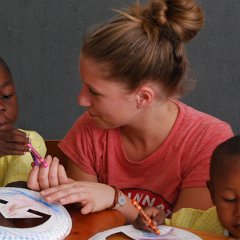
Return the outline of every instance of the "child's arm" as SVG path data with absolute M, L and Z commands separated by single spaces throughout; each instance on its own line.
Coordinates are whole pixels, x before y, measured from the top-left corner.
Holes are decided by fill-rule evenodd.
M 8 129 L 0 130 L 0 157 L 7 155 L 23 155 L 24 153 L 29 151 L 28 147 L 24 146 L 29 142 L 29 140 L 26 134 L 22 131 L 21 130 L 12 128 L 13 129 Z
M 152 219 L 155 224 L 155 225 L 159 225 L 164 223 L 165 217 L 165 213 L 162 209 L 154 207 L 146 207 L 144 210 L 145 213 Z M 133 224 L 133 225 L 135 228 L 143 230 L 149 232 L 153 232 L 153 230 L 149 227 L 147 222 L 142 218 L 140 214 L 138 214 L 138 215 Z

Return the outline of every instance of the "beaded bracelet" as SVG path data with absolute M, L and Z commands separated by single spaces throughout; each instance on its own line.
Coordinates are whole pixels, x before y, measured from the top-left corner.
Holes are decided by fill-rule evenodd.
M 116 206 L 118 202 L 118 198 L 119 190 L 117 187 L 111 185 L 111 186 L 114 190 L 115 192 L 114 199 L 112 205 L 107 209 L 112 209 Z

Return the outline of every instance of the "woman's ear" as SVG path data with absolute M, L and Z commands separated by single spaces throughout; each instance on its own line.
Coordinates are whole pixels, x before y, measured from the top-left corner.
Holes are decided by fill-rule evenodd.
M 137 98 L 136 96 L 137 107 L 140 108 L 144 107 L 148 105 L 152 102 L 154 96 L 154 92 L 152 88 L 147 86 L 144 86 L 140 87 L 137 91 Z
M 206 184 L 208 188 L 212 201 L 212 202 L 215 206 L 215 200 L 214 189 L 212 181 L 208 180 L 207 182 L 206 180 Z

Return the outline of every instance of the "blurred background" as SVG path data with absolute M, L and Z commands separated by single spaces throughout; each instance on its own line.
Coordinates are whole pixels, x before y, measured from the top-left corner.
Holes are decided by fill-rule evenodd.
M 78 70 L 78 62 L 82 39 L 87 29 L 92 25 L 102 23 L 114 15 L 113 9 L 119 9 L 126 8 L 128 4 L 136 2 L 131 0 L 0 0 L 0 56 L 6 61 L 10 68 L 16 85 L 20 111 L 17 127 L 24 129 L 36 130 L 46 139 L 61 139 L 84 109 L 78 106 L 77 97 L 81 87 Z M 193 41 L 187 44 L 187 52 L 191 68 L 197 80 L 195 89 L 182 100 L 193 107 L 217 117 L 231 124 L 236 135 L 240 133 L 240 18 L 240 0 L 198 0 L 204 10 L 206 19 L 204 28 Z

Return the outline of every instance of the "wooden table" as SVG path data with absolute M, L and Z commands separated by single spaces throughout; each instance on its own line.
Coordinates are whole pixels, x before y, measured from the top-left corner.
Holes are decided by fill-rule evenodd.
M 112 228 L 124 225 L 125 219 L 122 214 L 115 210 L 107 210 L 100 212 L 90 214 L 86 215 L 81 215 L 79 206 L 71 205 L 66 207 L 72 217 L 73 225 L 72 229 L 70 233 L 65 240 L 86 240 L 93 236 L 97 233 Z M 199 236 L 204 240 L 231 240 L 228 237 L 218 236 L 190 229 L 186 229 L 189 231 Z M 107 238 L 110 240 L 119 239 L 130 239 L 125 237 L 121 234 L 117 234 L 116 237 Z
M 86 215 L 82 215 L 80 212 L 80 208 L 76 205 L 70 205 L 66 207 L 71 216 L 73 224 L 72 229 L 69 235 L 67 236 L 66 240 L 86 240 L 95 235 L 96 233 L 124 225 L 125 221 L 125 219 L 122 214 L 115 210 L 107 210 L 100 212 L 90 214 Z

